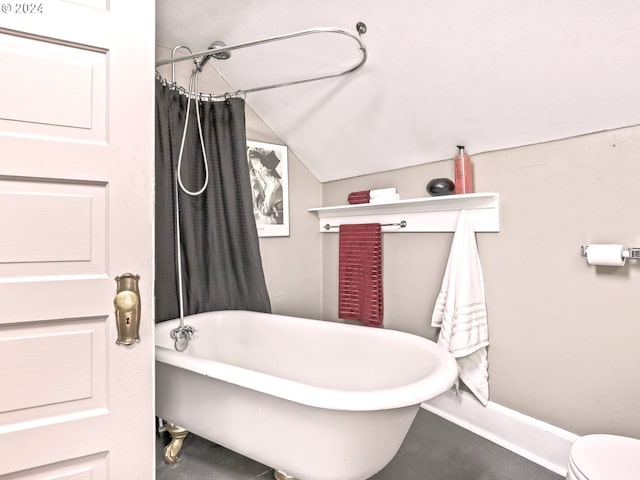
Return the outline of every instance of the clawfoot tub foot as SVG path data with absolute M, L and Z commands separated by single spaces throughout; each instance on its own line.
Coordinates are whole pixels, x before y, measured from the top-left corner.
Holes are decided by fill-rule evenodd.
M 174 464 L 178 462 L 178 456 L 182 447 L 184 439 L 188 433 L 188 431 L 180 427 L 170 423 L 168 423 L 166 429 L 170 433 L 172 440 L 164 449 L 163 456 L 165 463 L 170 464 Z
M 281 471 L 276 469 L 275 471 L 274 469 L 274 478 L 277 480 L 296 480 L 295 477 L 289 475 Z

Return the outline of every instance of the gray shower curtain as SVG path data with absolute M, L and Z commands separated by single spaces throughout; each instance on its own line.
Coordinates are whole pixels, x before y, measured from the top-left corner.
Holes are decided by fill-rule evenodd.
M 234 309 L 270 312 L 271 308 L 265 282 L 253 209 L 249 173 L 246 154 L 245 103 L 242 98 L 230 98 L 224 101 L 200 102 L 200 114 L 209 168 L 209 185 L 201 196 L 193 197 L 179 192 L 180 215 L 181 255 L 183 275 L 184 315 L 208 311 Z M 155 321 L 159 322 L 179 317 L 175 222 L 175 173 L 186 114 L 187 98 L 157 80 L 156 85 L 156 121 L 155 250 Z M 192 99 L 189 124 L 182 162 L 182 181 L 189 190 L 196 190 L 202 187 L 205 175 L 194 104 Z

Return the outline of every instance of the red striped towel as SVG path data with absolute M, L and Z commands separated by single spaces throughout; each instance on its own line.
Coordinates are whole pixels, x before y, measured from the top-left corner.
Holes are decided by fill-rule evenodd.
M 383 315 L 382 269 L 381 254 L 381 225 L 378 223 L 366 224 L 340 225 L 339 236 L 339 318 L 344 319 L 357 320 L 368 326 L 382 326 Z
M 348 196 L 348 204 L 355 204 L 370 203 L 370 193 L 369 189 L 364 191 L 351 192 Z

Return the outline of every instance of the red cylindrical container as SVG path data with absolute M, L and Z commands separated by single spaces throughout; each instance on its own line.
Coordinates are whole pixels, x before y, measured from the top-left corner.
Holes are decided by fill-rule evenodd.
M 459 153 L 454 158 L 455 180 L 455 194 L 460 194 L 473 193 L 473 175 L 470 157 L 464 150 L 464 146 L 457 146 Z

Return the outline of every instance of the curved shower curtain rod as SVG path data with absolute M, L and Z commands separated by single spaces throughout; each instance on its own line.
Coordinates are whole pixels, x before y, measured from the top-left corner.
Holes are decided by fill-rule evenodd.
M 358 44 L 362 57 L 358 63 L 343 71 L 297 80 L 280 83 L 239 90 L 235 94 L 245 94 L 265 90 L 289 86 L 346 75 L 359 69 L 367 60 L 367 49 L 358 36 L 340 28 L 318 27 L 305 30 L 229 46 L 216 42 L 217 46 L 201 52 L 192 53 L 188 47 L 181 45 L 174 48 L 172 52 L 172 58 L 156 62 L 155 67 L 172 64 L 172 83 L 175 87 L 175 63 L 192 59 L 197 63 L 196 68 L 201 69 L 208 59 L 212 57 L 220 59 L 228 58 L 233 50 L 255 46 L 266 43 L 279 41 L 319 33 L 332 33 L 345 35 L 355 40 Z M 366 25 L 359 21 L 355 28 L 360 36 L 366 32 Z M 187 49 L 190 53 L 187 55 L 175 58 L 176 51 L 181 48 Z M 221 98 L 228 96 L 228 94 L 214 95 L 202 94 L 210 99 Z

